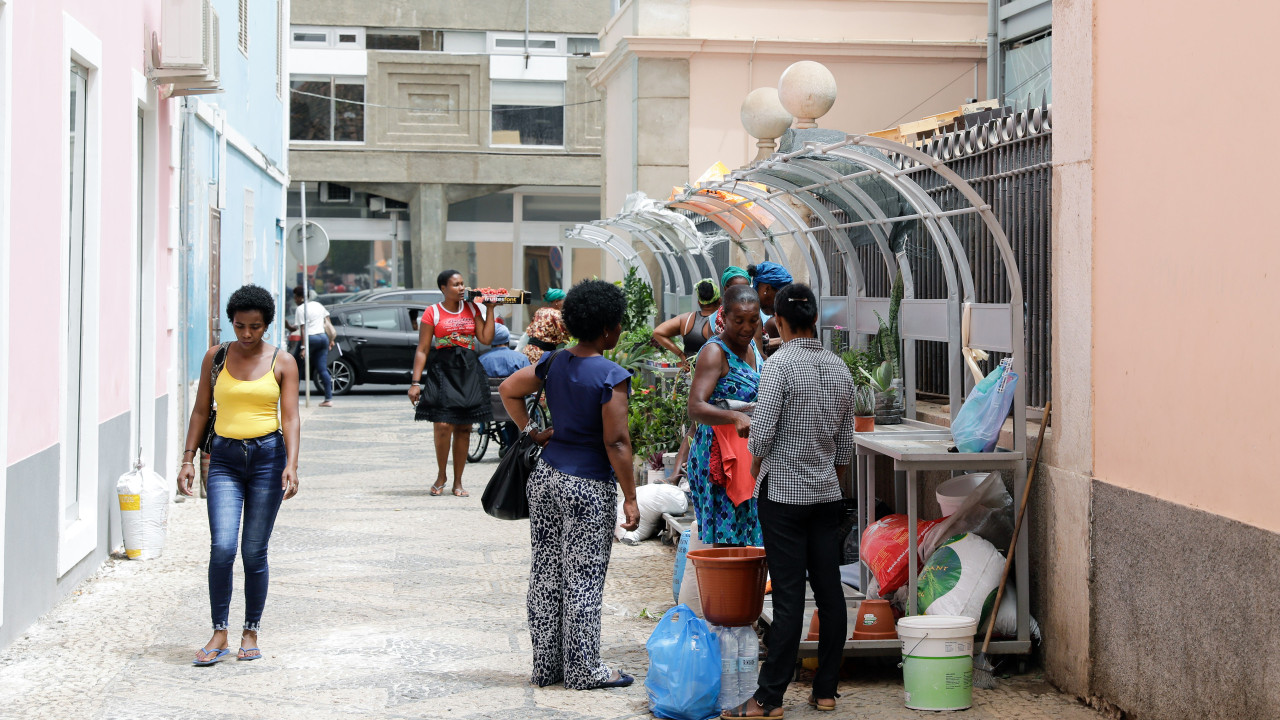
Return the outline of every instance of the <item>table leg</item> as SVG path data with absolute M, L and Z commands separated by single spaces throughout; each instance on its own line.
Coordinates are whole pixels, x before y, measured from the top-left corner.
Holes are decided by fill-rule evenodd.
M 908 547 L 908 615 L 918 615 L 917 600 L 917 586 L 918 580 L 917 559 L 918 555 L 917 538 L 917 530 L 918 516 L 915 499 L 917 474 L 915 470 L 906 471 L 906 498 L 908 521 Z
M 861 555 L 860 540 L 866 528 L 873 520 L 874 511 L 868 509 L 867 494 L 867 477 L 866 466 L 870 457 L 859 450 L 855 456 L 855 476 L 857 511 L 857 519 L 859 550 L 860 592 L 866 597 L 867 593 L 869 576 L 866 564 L 861 562 Z

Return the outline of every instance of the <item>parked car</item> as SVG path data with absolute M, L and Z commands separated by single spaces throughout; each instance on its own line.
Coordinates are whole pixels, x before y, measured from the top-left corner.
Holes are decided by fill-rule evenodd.
M 316 296 L 314 300 L 325 306 L 330 306 L 341 303 L 354 294 L 347 292 L 337 292 L 333 293 L 327 293 Z
M 438 290 L 412 289 L 396 289 L 398 290 L 379 291 L 365 298 L 364 302 L 396 302 L 419 303 L 430 305 L 439 303 L 443 301 L 443 293 Z
M 330 307 L 331 320 L 337 333 L 336 348 L 329 351 L 328 364 L 333 381 L 334 395 L 345 395 L 353 386 L 368 383 L 409 385 L 418 338 L 418 320 L 426 305 L 422 303 L 395 303 L 345 302 Z M 313 370 L 313 381 L 319 390 L 320 385 Z

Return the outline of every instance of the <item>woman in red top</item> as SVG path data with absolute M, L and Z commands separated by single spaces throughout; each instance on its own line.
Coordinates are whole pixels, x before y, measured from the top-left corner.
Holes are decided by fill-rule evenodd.
M 458 270 L 446 270 L 438 275 L 438 285 L 444 296 L 443 302 L 425 309 L 419 322 L 419 341 L 415 356 L 409 399 L 416 407 L 416 420 L 433 422 L 438 475 L 430 491 L 434 497 L 442 494 L 447 480 L 446 467 L 451 445 L 454 462 L 453 495 L 461 497 L 470 496 L 462 487 L 462 475 L 466 461 L 472 424 L 492 420 L 488 381 L 475 349 L 477 341 L 489 345 L 494 337 L 494 304 L 486 303 L 487 312 L 482 312 L 477 303 L 465 301 L 466 284 Z

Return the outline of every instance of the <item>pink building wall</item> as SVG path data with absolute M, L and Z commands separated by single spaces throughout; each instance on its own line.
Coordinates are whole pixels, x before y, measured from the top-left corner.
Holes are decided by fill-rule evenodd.
M 100 129 L 99 266 L 85 269 L 98 275 L 100 292 L 87 300 L 88 319 L 100 327 L 98 347 L 85 348 L 85 361 L 98 365 L 98 423 L 129 411 L 131 403 L 135 209 L 134 182 L 136 163 L 134 144 L 138 113 L 134 74 L 145 73 L 144 58 L 152 28 L 159 28 L 160 1 L 104 2 L 100 0 L 20 0 L 13 5 L 14 47 L 12 142 L 12 229 L 10 293 L 10 383 L 8 464 L 12 464 L 60 441 L 59 410 L 62 400 L 59 354 L 60 318 L 65 299 L 61 266 L 64 169 L 63 94 L 69 69 L 63 43 L 65 12 L 101 41 Z M 167 318 L 169 255 L 170 122 L 169 101 L 157 101 L 156 152 L 148 161 L 157 167 L 154 200 L 156 231 L 154 235 L 155 297 L 155 382 L 146 384 L 150 403 L 166 392 L 165 380 L 171 355 Z
M 1154 13 L 1150 3 L 1106 1 L 1094 4 L 1094 77 L 1093 424 L 1095 475 L 1099 480 L 1273 531 L 1280 531 L 1280 490 L 1270 452 L 1280 444 L 1280 407 L 1270 399 L 1280 355 L 1280 243 L 1267 210 L 1274 206 L 1277 183 L 1265 134 L 1250 136 L 1255 120 L 1280 114 L 1280 99 L 1271 88 L 1275 68 L 1274 31 L 1280 24 L 1280 4 L 1258 2 L 1239 14 L 1189 2 L 1172 3 Z

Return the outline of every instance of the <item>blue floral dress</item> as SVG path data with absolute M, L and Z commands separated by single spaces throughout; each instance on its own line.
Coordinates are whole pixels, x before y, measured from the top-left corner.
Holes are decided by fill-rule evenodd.
M 710 482 L 709 458 L 714 435 L 711 427 L 699 424 L 695 430 L 687 462 L 687 473 L 699 526 L 699 534 L 702 542 L 735 545 L 761 546 L 762 538 L 755 498 L 750 499 L 737 506 L 729 499 L 724 488 Z M 717 344 L 728 358 L 729 368 L 727 375 L 719 380 L 710 398 L 711 403 L 725 398 L 755 403 L 763 360 L 753 341 L 752 346 L 757 370 L 751 367 L 726 346 L 718 335 L 708 339 L 707 345 Z

